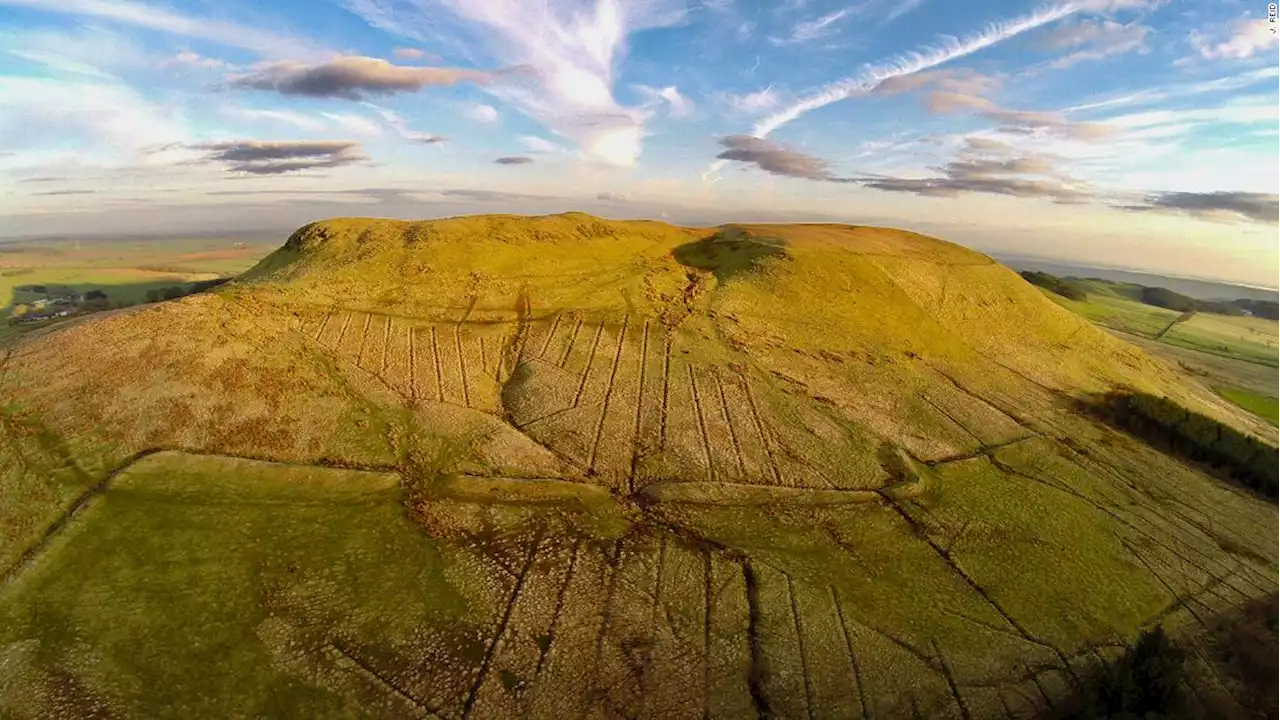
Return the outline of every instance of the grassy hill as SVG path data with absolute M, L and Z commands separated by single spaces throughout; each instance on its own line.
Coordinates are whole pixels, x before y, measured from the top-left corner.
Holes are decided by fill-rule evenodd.
M 216 291 L 35 332 L 10 345 L 3 366 L 4 504 L 0 509 L 0 614 L 11 616 L 2 644 L 0 705 L 8 714 L 36 717 L 75 701 L 130 715 L 338 714 L 375 706 L 383 716 L 485 717 L 577 713 L 638 716 L 712 715 L 989 717 L 994 711 L 1041 712 L 1079 676 L 1155 623 L 1191 624 L 1275 589 L 1276 508 L 1101 422 L 1081 406 L 1116 389 L 1154 394 L 1265 440 L 1276 431 L 1163 361 L 1091 325 L 987 257 L 942 241 L 902 231 L 832 225 L 739 225 L 703 230 L 568 214 L 544 217 L 485 216 L 418 222 L 342 218 L 307 225 L 239 280 Z M 199 678 L 208 651 L 170 645 L 183 622 L 199 637 L 233 626 L 235 697 Z

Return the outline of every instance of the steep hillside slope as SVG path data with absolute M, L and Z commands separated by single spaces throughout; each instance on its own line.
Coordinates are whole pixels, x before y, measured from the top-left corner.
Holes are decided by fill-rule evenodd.
M 780 714 L 986 716 L 995 708 L 1037 703 L 1076 670 L 1156 621 L 1187 622 L 1275 589 L 1276 510 L 1083 414 L 1079 403 L 1118 387 L 1159 394 L 1265 438 L 1275 431 L 1165 364 L 1059 307 L 1002 265 L 951 243 L 896 230 L 828 225 L 741 225 L 697 230 L 568 214 L 545 217 L 483 216 L 419 222 L 340 218 L 306 225 L 242 279 L 219 290 L 29 337 L 8 350 L 4 366 L 5 495 L 23 500 L 0 507 L 0 558 L 12 578 L 0 607 L 53 602 L 50 566 L 71 551 L 51 538 L 100 493 L 105 505 L 84 523 L 163 510 L 214 486 L 221 508 L 238 462 L 260 461 L 397 474 L 408 513 L 430 537 L 459 610 L 415 607 L 413 629 L 359 630 L 339 617 L 344 600 L 324 589 L 315 615 L 294 607 L 254 631 L 294 681 L 345 676 L 329 647 L 358 655 L 360 637 L 379 661 L 415 672 L 373 672 L 372 685 L 442 717 L 542 715 L 606 703 L 614 715 Z M 113 472 L 159 450 L 172 451 L 184 482 L 113 488 Z M 331 581 L 286 574 L 237 578 L 237 591 L 302 597 Z M 319 655 L 277 639 L 285 620 Z M 154 544 L 159 567 L 182 566 L 172 549 Z M 305 483 L 278 502 L 308 508 Z M 13 666 L 52 673 L 36 653 Z M 362 598 L 359 613 L 396 603 Z M 678 707 L 647 707 L 661 693 Z

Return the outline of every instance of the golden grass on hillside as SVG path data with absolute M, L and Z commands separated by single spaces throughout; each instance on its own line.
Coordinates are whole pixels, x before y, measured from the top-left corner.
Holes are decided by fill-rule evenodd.
M 416 586 L 381 574 L 386 597 L 362 594 L 348 622 L 339 582 L 320 573 L 297 580 L 278 562 L 223 586 L 279 604 L 275 621 L 227 604 L 250 648 L 237 673 L 265 663 L 292 668 L 292 681 L 349 699 L 360 682 L 397 707 L 461 716 L 579 715 L 595 707 L 623 716 L 723 713 L 970 717 L 1004 706 L 1042 711 L 1043 697 L 1067 690 L 1081 658 L 1127 642 L 1149 623 L 1195 618 L 1274 589 L 1276 510 L 1079 413 L 1078 402 L 1121 386 L 1163 395 L 1249 431 L 1261 422 L 1167 364 L 1089 325 L 983 255 L 910 232 L 829 225 L 758 225 L 699 230 L 570 214 L 539 218 L 488 216 L 416 223 L 345 218 L 306 225 L 243 279 L 212 293 L 54 329 L 12 345 L 0 387 L 29 427 L 46 428 L 54 457 L 4 481 L 32 503 L 5 517 L 7 552 L 66 517 L 81 488 L 109 480 L 110 459 L 148 450 L 177 450 L 302 464 L 397 472 L 403 506 L 432 543 L 380 529 L 377 541 L 404 551 L 437 590 L 401 618 Z M 110 517 L 155 529 L 145 546 L 160 587 L 183 580 L 167 532 L 190 532 L 201 548 L 226 527 L 260 528 L 271 519 L 250 503 L 217 516 L 128 488 L 102 491 Z M 333 536 L 308 556 L 306 522 L 331 522 L 354 537 L 359 528 L 299 499 L 281 544 L 319 566 L 362 568 L 367 556 L 331 562 Z M 165 624 L 142 612 L 118 627 L 73 609 L 75 624 L 112 641 L 107 658 Z M 251 566 L 275 547 L 265 533 L 260 547 L 237 545 L 188 583 L 195 609 L 214 569 Z M 74 606 L 67 585 L 56 583 L 0 600 L 0 607 Z M 85 519 L 74 531 L 125 543 L 123 527 Z M 129 588 L 110 606 L 131 612 L 153 601 L 149 590 Z M 95 588 L 140 571 L 104 560 Z M 248 689 L 245 713 L 272 714 L 260 691 Z M 84 475 L 68 492 L 56 485 L 70 460 Z M 141 662 L 136 682 L 169 675 Z M 388 525 L 389 506 L 359 517 Z M 146 698 L 125 697 L 119 708 L 147 709 Z M 44 661 L 23 660 L 22 672 L 48 672 Z M 53 622 L 30 630 L 53 643 Z M 379 627 L 369 607 L 398 619 Z M 227 471 L 211 464 L 186 480 Z M 17 468 L 13 445 L 0 458 Z M 210 480 L 210 493 L 236 484 Z

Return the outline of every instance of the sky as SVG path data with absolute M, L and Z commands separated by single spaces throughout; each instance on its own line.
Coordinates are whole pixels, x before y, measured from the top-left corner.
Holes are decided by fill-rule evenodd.
M 281 232 L 314 219 L 350 215 L 412 218 L 495 212 L 542 213 L 578 210 L 615 218 L 648 217 L 686 224 L 756 221 L 844 222 L 912 229 L 999 255 L 1027 256 L 1276 287 L 1278 193 L 1280 189 L 1280 47 L 1265 4 L 1256 0 L 1080 0 L 1046 4 L 1030 0 L 179 0 L 0 0 L 0 235 Z

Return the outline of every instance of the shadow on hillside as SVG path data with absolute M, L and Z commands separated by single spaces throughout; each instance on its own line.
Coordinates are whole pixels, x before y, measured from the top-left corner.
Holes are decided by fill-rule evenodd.
M 1104 718 L 1157 718 L 1165 720 L 1247 720 L 1276 717 L 1277 673 L 1277 596 L 1251 599 L 1240 606 L 1207 618 L 1200 626 L 1171 638 L 1160 626 L 1148 631 L 1121 657 L 1082 678 L 1075 694 L 1062 699 L 1047 717 L 1056 720 L 1100 720 Z
M 753 236 L 740 229 L 728 227 L 708 238 L 679 246 L 672 251 L 673 257 L 684 266 L 706 271 L 711 271 L 721 283 L 733 277 L 754 269 L 761 260 L 772 258 L 784 259 L 789 257 L 786 240 Z
M 1083 399 L 1077 405 L 1079 410 L 1115 428 L 1138 438 L 1154 448 L 1183 461 L 1193 463 L 1206 472 L 1222 479 L 1235 482 L 1261 497 L 1274 503 L 1280 495 L 1277 479 L 1278 474 L 1276 448 L 1268 443 L 1214 419 L 1183 407 L 1168 398 L 1134 392 L 1114 391 L 1107 394 Z

